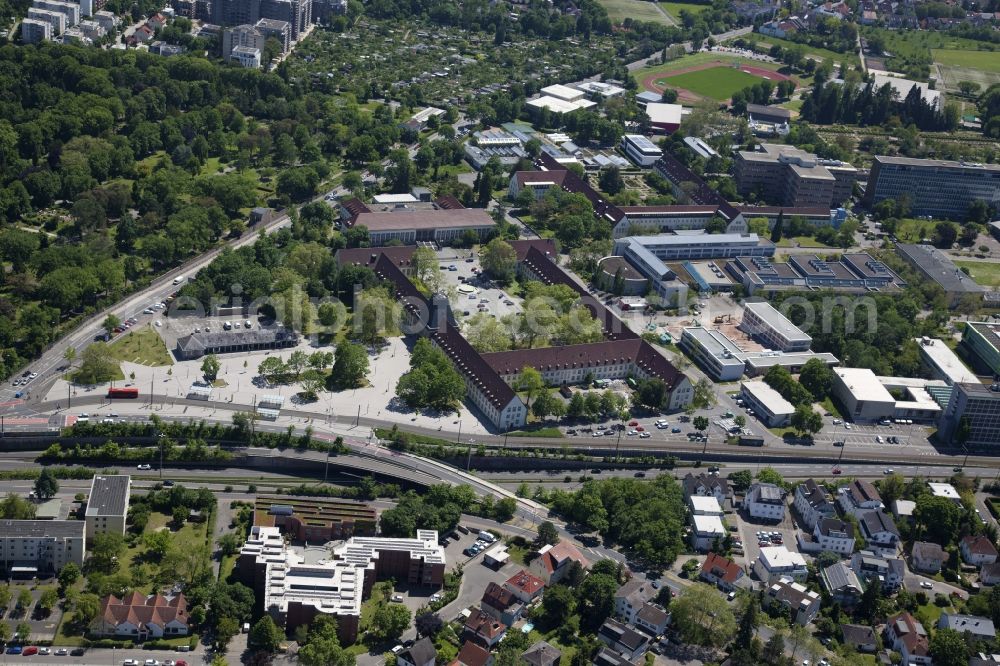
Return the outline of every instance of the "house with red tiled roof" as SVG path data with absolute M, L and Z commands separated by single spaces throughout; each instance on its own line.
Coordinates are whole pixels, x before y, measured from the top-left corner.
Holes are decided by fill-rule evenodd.
M 902 654 L 902 664 L 931 664 L 932 660 L 929 650 L 928 634 L 922 625 L 911 615 L 906 611 L 889 619 L 885 629 L 886 643 L 893 650 Z
M 471 640 L 467 640 L 463 644 L 456 658 L 450 662 L 448 666 L 492 666 L 494 659 L 492 654 L 486 649 L 477 643 Z
M 91 632 L 98 636 L 133 639 L 138 641 L 185 636 L 189 633 L 189 621 L 187 609 L 187 601 L 182 593 L 169 598 L 159 594 L 147 596 L 136 591 L 121 598 L 111 595 L 102 599 L 100 612 L 91 626 Z
M 960 550 L 963 560 L 969 564 L 978 567 L 988 564 L 996 563 L 998 558 L 998 551 L 988 537 L 981 535 L 976 536 L 966 536 L 960 542 Z
M 542 579 L 522 569 L 522 570 L 504 582 L 504 588 L 511 592 L 516 597 L 524 603 L 529 603 L 543 594 L 545 584 Z
M 699 576 L 707 582 L 716 586 L 725 591 L 732 591 L 735 587 L 745 587 L 749 582 L 742 567 L 730 559 L 710 551 L 703 565 Z
M 501 641 L 507 629 L 507 625 L 498 619 L 478 608 L 473 610 L 464 625 L 463 638 L 474 641 L 487 648 L 491 648 Z
M 519 620 L 525 608 L 525 604 L 518 599 L 513 593 L 495 582 L 489 582 L 481 600 L 481 607 L 484 612 L 502 621 L 506 626 L 511 626 Z
M 589 568 L 589 563 L 575 546 L 565 541 L 561 542 L 555 545 L 546 545 L 538 551 L 538 556 L 530 564 L 530 570 L 548 585 L 556 583 L 566 575 L 574 562 L 578 562 L 584 569 Z

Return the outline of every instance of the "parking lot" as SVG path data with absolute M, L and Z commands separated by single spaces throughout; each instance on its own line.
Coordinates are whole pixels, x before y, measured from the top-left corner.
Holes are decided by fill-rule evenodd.
M 777 524 L 753 518 L 748 515 L 745 509 L 740 511 L 736 516 L 728 516 L 731 518 L 735 517 L 744 548 L 744 560 L 747 567 L 759 557 L 761 547 L 757 532 L 779 533 L 781 537 L 781 544 L 771 539 L 763 546 L 783 546 L 794 553 L 798 551 L 795 534 L 797 530 L 792 515 L 791 508 L 786 505 L 785 515 L 781 522 Z
M 482 275 L 478 257 L 473 251 L 447 248 L 437 252 L 446 285 L 453 286 L 458 292 L 458 300 L 453 304 L 456 310 L 464 316 L 470 316 L 482 311 L 498 318 L 521 311 L 520 298 L 514 298 L 496 283 Z

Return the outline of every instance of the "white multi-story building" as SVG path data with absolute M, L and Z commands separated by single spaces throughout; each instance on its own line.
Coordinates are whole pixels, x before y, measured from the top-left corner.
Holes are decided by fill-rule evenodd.
M 880 495 L 873 485 L 867 481 L 855 479 L 845 487 L 840 487 L 838 501 L 843 511 L 852 515 L 859 519 L 862 514 L 872 510 L 881 511 L 884 507 Z
M 66 17 L 64 13 L 32 7 L 31 6 L 28 10 L 28 18 L 45 21 L 49 22 L 52 27 L 52 35 L 56 36 L 63 33 L 66 28 Z
M 232 49 L 229 59 L 240 64 L 243 68 L 258 69 L 261 67 L 261 49 L 245 46 L 237 46 Z
M 749 407 L 753 409 L 756 416 L 769 428 L 780 428 L 788 425 L 795 410 L 794 406 L 762 380 L 755 381 L 741 382 L 741 394 L 743 399 Z
M 53 31 L 52 24 L 47 20 L 35 18 L 27 18 L 21 21 L 21 38 L 23 43 L 28 44 L 32 44 L 51 39 L 53 35 Z
M 789 610 L 792 621 L 803 626 L 810 624 L 821 609 L 821 598 L 819 594 L 794 581 L 789 577 L 783 576 L 769 585 L 763 598 L 765 606 L 779 604 Z
M 94 475 L 85 513 L 86 530 L 87 538 L 91 539 L 98 534 L 111 533 L 124 534 L 126 526 L 126 520 L 129 506 L 131 482 L 129 475 Z
M 0 563 L 3 569 L 12 574 L 54 573 L 70 562 L 82 567 L 84 559 L 86 540 L 85 524 L 81 521 L 71 520 L 0 520 Z
M 853 552 L 855 540 L 853 532 L 853 527 L 850 523 L 834 518 L 824 518 L 817 523 L 813 532 L 813 541 L 817 544 L 819 552 L 830 551 L 847 557 Z
M 768 303 L 764 302 L 749 302 L 744 305 L 743 318 L 739 328 L 762 344 L 771 349 L 786 352 L 808 351 L 811 345 L 812 338 L 796 326 L 781 313 Z
M 836 516 L 836 509 L 833 501 L 829 493 L 811 478 L 795 487 L 794 506 L 804 524 L 811 529 L 823 518 L 830 518 Z
M 752 485 L 746 495 L 744 504 L 751 517 L 779 522 L 784 518 L 785 512 L 784 492 L 774 484 L 757 482 Z
M 693 549 L 697 551 L 702 552 L 712 549 L 715 543 L 725 538 L 726 534 L 726 530 L 721 518 L 717 515 L 694 515 L 691 520 L 692 524 L 691 536 Z
M 852 554 L 851 560 L 851 568 L 865 583 L 877 582 L 881 583 L 886 593 L 892 593 L 902 585 L 906 571 L 904 560 L 893 557 L 883 557 L 879 554 L 871 550 L 864 550 Z
M 662 156 L 662 150 L 646 137 L 641 135 L 623 135 L 621 142 L 621 146 L 627 157 L 633 161 L 637 165 L 646 167 L 651 166 Z
M 871 548 L 877 548 L 887 555 L 894 556 L 899 546 L 900 534 L 891 517 L 879 510 L 872 510 L 861 514 L 858 518 L 860 528 L 863 536 Z
M 42 9 L 62 13 L 66 16 L 66 27 L 77 25 L 80 21 L 80 5 L 75 3 L 58 0 L 34 0 L 32 6 L 38 9 Z
M 754 566 L 754 572 L 759 579 L 768 583 L 784 575 L 797 581 L 804 581 L 808 575 L 808 568 L 805 560 L 800 553 L 790 551 L 784 546 L 761 547 L 759 556 Z

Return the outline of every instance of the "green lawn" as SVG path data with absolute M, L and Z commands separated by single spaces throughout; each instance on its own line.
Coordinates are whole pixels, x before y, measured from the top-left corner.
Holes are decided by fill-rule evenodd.
M 735 68 L 724 66 L 719 66 L 702 70 L 680 74 L 666 79 L 664 83 L 673 88 L 685 89 L 701 96 L 721 101 L 728 99 L 736 92 L 761 81 L 759 77 L 747 73 Z
M 954 263 L 960 268 L 968 268 L 972 278 L 979 284 L 986 287 L 1000 287 L 1000 263 L 972 261 L 955 261 Z
M 661 2 L 660 6 L 664 9 L 673 17 L 679 21 L 681 10 L 686 10 L 691 13 L 697 15 L 710 8 L 709 4 L 699 4 L 680 2 Z
M 802 48 L 807 56 L 812 56 L 838 63 L 845 63 L 853 64 L 858 62 L 858 57 L 852 53 L 840 53 L 827 49 L 804 44 L 799 44 L 789 40 L 754 34 L 752 36 L 758 47 L 756 50 L 760 52 L 769 50 L 771 46 L 778 45 L 784 48 Z
M 935 62 L 950 66 L 1000 73 L 1000 52 L 966 50 L 962 49 L 932 49 L 931 53 Z
M 120 335 L 109 347 L 111 354 L 120 361 L 127 361 L 150 366 L 167 366 L 172 365 L 173 361 L 162 339 L 150 325 L 139 329 L 132 329 Z
M 778 247 L 784 247 L 788 248 L 797 247 L 824 249 L 831 247 L 813 238 L 805 236 L 801 236 L 797 237 L 784 237 L 777 243 Z
M 640 21 L 660 23 L 666 25 L 673 25 L 665 13 L 658 10 L 654 3 L 643 0 L 600 0 L 601 4 L 605 7 L 612 22 L 619 25 L 627 18 Z

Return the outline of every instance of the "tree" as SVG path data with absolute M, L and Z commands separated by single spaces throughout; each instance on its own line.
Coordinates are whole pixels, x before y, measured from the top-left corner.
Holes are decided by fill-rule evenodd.
M 958 536 L 958 529 L 962 514 L 962 509 L 952 501 L 946 498 L 926 494 L 917 498 L 914 513 L 915 520 L 922 528 L 928 540 L 946 547 Z
M 0 518 L 6 519 L 27 520 L 35 518 L 36 510 L 36 506 L 19 495 L 13 493 L 9 493 L 0 503 Z
M 302 387 L 302 395 L 308 399 L 315 400 L 319 392 L 325 387 L 327 380 L 326 374 L 318 370 L 310 368 L 301 374 L 300 383 Z
M 709 646 L 724 646 L 736 632 L 737 624 L 731 608 L 727 601 L 712 588 L 702 583 L 696 583 L 684 589 L 671 605 L 671 613 L 675 625 L 686 642 Z
M 483 270 L 494 279 L 503 284 L 509 284 L 515 276 L 517 263 L 516 252 L 510 244 L 501 238 L 497 237 L 488 242 L 480 251 L 480 260 Z
M 618 581 L 611 576 L 599 573 L 591 573 L 577 589 L 577 608 L 581 618 L 581 628 L 588 633 L 595 632 L 614 611 L 614 596 L 618 586 Z
M 354 655 L 343 650 L 338 639 L 336 620 L 332 617 L 325 615 L 319 615 L 312 623 L 309 628 L 304 645 L 302 645 L 297 655 L 298 661 L 306 666 L 353 666 L 356 662 Z
M 554 524 L 550 521 L 544 521 L 539 524 L 537 535 L 535 542 L 537 546 L 554 545 L 558 543 L 560 539 L 558 532 Z
M 51 587 L 46 587 L 39 598 L 38 604 L 38 608 L 46 615 L 50 614 L 58 601 L 59 596 L 57 590 Z
M 58 493 L 59 485 L 57 480 L 52 470 L 47 467 L 43 467 L 41 472 L 34 484 L 34 490 L 39 499 L 47 500 L 53 497 Z
M 16 603 L 16 608 L 26 611 L 31 606 L 33 599 L 31 593 L 28 589 L 22 588 L 18 595 Z
M 143 544 L 148 552 L 158 559 L 162 559 L 169 549 L 171 544 L 171 538 L 169 532 L 162 530 L 149 532 L 143 535 Z
M 958 237 L 958 232 L 956 227 L 953 223 L 945 221 L 937 222 L 932 238 L 933 245 L 938 248 L 943 249 L 950 249 L 954 244 Z
M 221 362 L 215 354 L 210 354 L 205 357 L 201 366 L 201 370 L 206 379 L 210 381 L 215 380 L 221 367 Z
M 530 408 L 531 403 L 534 398 L 544 391 L 546 387 L 545 382 L 540 372 L 535 368 L 528 366 L 524 366 L 518 374 L 514 381 L 514 384 L 517 390 L 526 393 L 526 407 Z
M 970 649 L 963 635 L 952 629 L 944 628 L 935 631 L 930 641 L 930 653 L 936 666 L 968 666 L 970 655 Z
M 737 472 L 731 473 L 728 477 L 734 490 L 743 491 L 749 488 L 752 483 L 752 473 L 748 470 L 742 470 Z
M 5 622 L 0 622 L 0 645 L 6 644 L 10 640 L 11 636 L 11 630 L 9 625 Z
M 814 400 L 818 401 L 822 401 L 829 395 L 833 385 L 834 372 L 826 363 L 816 357 L 807 361 L 803 366 L 799 378 L 799 383 L 807 389 L 812 395 Z
M 544 612 L 540 615 L 543 625 L 549 628 L 556 628 L 562 626 L 570 616 L 575 613 L 577 601 L 571 589 L 565 585 L 557 584 L 546 589 L 545 594 L 542 599 L 542 608 Z
M 124 536 L 113 532 L 108 532 L 95 535 L 90 541 L 90 552 L 86 564 L 88 570 L 108 574 L 114 573 L 118 567 L 118 562 L 126 547 Z
M 109 340 L 114 334 L 114 329 L 119 327 L 121 325 L 121 321 L 115 314 L 108 314 L 102 322 L 102 328 L 106 333 Z
M 747 600 L 740 615 L 738 629 L 734 643 L 736 649 L 749 650 L 755 636 L 758 621 L 759 605 L 756 596 L 750 596 L 749 600 Z
M 388 288 L 379 286 L 366 289 L 356 296 L 353 321 L 354 325 L 354 333 L 364 344 L 373 345 L 383 340 L 387 337 L 399 335 L 402 318 L 402 306 L 394 296 L 390 294 Z
M 808 404 L 801 404 L 796 407 L 790 421 L 791 425 L 800 433 L 810 435 L 817 433 L 822 429 L 823 425 L 822 416 L 817 412 Z
M 375 612 L 372 617 L 371 625 L 375 634 L 382 640 L 391 641 L 398 639 L 411 623 L 411 613 L 403 604 L 389 603 L 380 606 Z
M 696 416 L 692 421 L 692 425 L 699 433 L 703 433 L 708 429 L 709 425 L 709 421 L 707 417 L 703 416 Z
M 78 566 L 74 563 L 70 562 L 63 566 L 58 575 L 59 588 L 65 595 L 65 590 L 73 586 L 81 577 L 81 572 Z
M 17 623 L 16 632 L 20 643 L 25 644 L 30 641 L 31 631 L 31 625 L 25 621 Z
M 226 616 L 219 618 L 215 625 L 213 633 L 215 646 L 221 650 L 225 650 L 232 638 L 236 636 L 240 630 L 239 622 L 234 618 Z
M 625 186 L 620 170 L 617 166 L 611 166 L 601 170 L 599 177 L 599 186 L 603 191 L 612 196 L 617 194 L 623 190 Z
M 88 627 L 100 611 L 101 603 L 100 599 L 96 594 L 90 593 L 82 593 L 76 597 L 73 603 L 74 613 L 74 619 L 78 626 Z
M 66 360 L 67 364 L 71 366 L 75 360 L 77 355 L 76 348 L 71 346 L 67 347 L 63 354 L 64 360 Z
M 363 346 L 345 341 L 336 347 L 334 364 L 331 373 L 331 380 L 334 387 L 343 389 L 360 387 L 369 369 L 369 360 L 367 352 Z
M 444 623 L 440 616 L 432 612 L 425 612 L 415 617 L 415 627 L 419 636 L 434 636 L 443 628 Z
M 108 381 L 114 377 L 119 370 L 119 365 L 104 342 L 93 342 L 83 349 L 81 365 L 74 376 L 77 382 L 85 384 L 95 384 Z
M 7 584 L 2 584 L 0 587 L 0 609 L 4 609 L 4 613 L 8 609 L 12 596 L 10 588 Z
M 277 652 L 285 638 L 284 632 L 276 625 L 270 615 L 264 615 L 252 628 L 248 636 L 248 645 L 253 649 L 272 654 Z
M 774 243 L 778 243 L 782 238 L 784 227 L 784 220 L 783 211 L 779 211 L 779 215 L 771 232 L 771 236 L 770 240 Z

